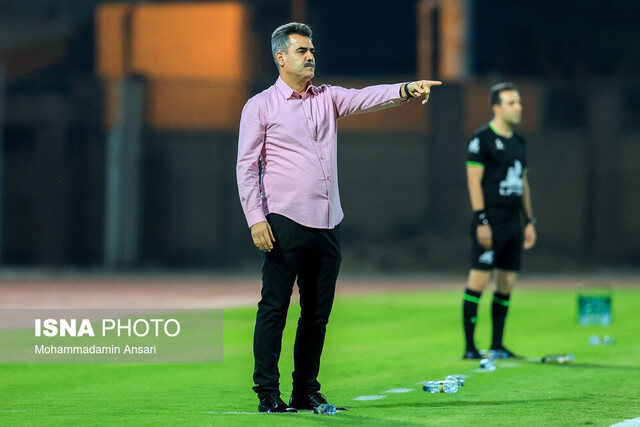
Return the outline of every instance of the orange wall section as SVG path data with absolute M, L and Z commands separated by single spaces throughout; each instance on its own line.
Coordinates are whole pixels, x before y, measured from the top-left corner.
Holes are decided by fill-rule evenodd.
M 96 47 L 96 68 L 97 72 L 101 77 L 106 78 L 121 77 L 125 75 L 125 33 L 126 19 L 130 14 L 132 6 L 124 3 L 106 3 L 98 6 L 96 10 L 96 35 L 95 39 Z
M 247 85 L 240 82 L 220 82 L 196 80 L 159 79 L 161 80 L 148 80 L 145 86 L 145 124 L 153 129 L 162 130 L 194 130 L 205 131 L 210 130 L 237 131 L 243 106 L 249 96 Z M 118 108 L 120 94 L 117 88 L 119 79 L 104 79 L 105 106 L 104 111 L 103 124 L 107 129 L 114 125 L 118 117 Z
M 246 78 L 246 64 L 250 61 L 245 40 L 245 9 L 238 3 L 182 3 L 139 6 L 135 10 L 132 20 L 133 69 L 138 73 L 153 77 L 209 78 L 234 80 Z
M 167 77 L 242 80 L 247 77 L 247 65 L 251 59 L 248 53 L 251 49 L 247 35 L 247 12 L 245 6 L 235 2 L 216 3 L 182 3 L 140 4 L 120 3 L 100 5 L 96 10 L 97 30 L 96 45 L 98 54 L 96 62 L 97 72 L 104 77 L 120 77 L 130 72 L 152 77 Z
M 428 129 L 428 106 L 421 105 L 420 100 L 412 100 L 405 105 L 370 113 L 353 115 L 343 118 L 338 121 L 338 127 L 341 132 L 352 132 L 356 133 L 375 132 L 426 132 Z
M 248 97 L 247 85 L 230 82 L 204 82 L 169 80 L 153 80 L 148 82 L 146 101 L 146 122 L 155 129 L 172 130 L 212 130 L 237 131 L 243 106 Z
M 110 127 L 116 120 L 118 104 L 117 81 L 133 74 L 145 77 L 145 121 L 147 126 L 157 129 L 231 130 L 237 128 L 242 107 L 248 96 L 249 66 L 253 49 L 248 23 L 248 9 L 238 2 L 202 3 L 111 3 L 100 5 L 96 10 L 96 69 L 105 84 L 105 126 Z

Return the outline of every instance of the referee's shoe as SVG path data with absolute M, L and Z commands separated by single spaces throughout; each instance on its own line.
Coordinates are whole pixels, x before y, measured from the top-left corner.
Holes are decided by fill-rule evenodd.
M 497 349 L 491 349 L 489 352 L 489 358 L 494 359 L 511 359 L 509 358 L 516 359 L 523 359 L 524 357 L 515 354 L 503 346 L 501 348 Z
M 483 359 L 484 357 L 477 349 L 473 349 L 471 350 L 466 350 L 462 358 L 465 359 L 469 359 L 476 360 Z

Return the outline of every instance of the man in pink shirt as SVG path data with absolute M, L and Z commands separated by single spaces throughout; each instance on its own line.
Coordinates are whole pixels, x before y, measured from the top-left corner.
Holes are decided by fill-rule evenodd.
M 319 393 L 320 385 L 317 379 L 326 329 L 332 306 L 341 258 L 339 239 L 339 224 L 343 217 L 337 184 L 337 120 L 348 115 L 379 110 L 399 105 L 414 97 L 422 98 L 422 104 L 427 103 L 431 86 L 442 82 L 424 80 L 415 82 L 350 89 L 325 85 L 317 87 L 310 84 L 316 70 L 311 28 L 304 24 L 290 23 L 277 28 L 272 35 L 272 51 L 280 76 L 274 85 L 251 98 L 243 108 L 240 124 L 237 165 L 237 180 L 240 199 L 254 243 L 265 255 L 262 271 L 262 289 L 254 334 L 254 391 L 259 394 L 259 412 L 295 412 L 299 409 L 311 410 L 328 401 Z M 296 277 L 299 286 L 301 310 L 294 348 L 293 388 L 289 406 L 280 397 L 278 364 L 287 311 Z

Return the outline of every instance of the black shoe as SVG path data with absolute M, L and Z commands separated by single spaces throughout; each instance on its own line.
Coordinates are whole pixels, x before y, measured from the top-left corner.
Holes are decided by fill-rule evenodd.
M 319 406 L 319 405 L 328 403 L 324 395 L 316 391 L 311 394 L 307 395 L 297 395 L 293 393 L 292 394 L 289 404 L 292 407 L 301 410 L 313 410 Z M 340 407 L 336 407 L 336 410 L 341 411 L 347 411 L 349 408 Z
M 289 406 L 280 398 L 279 394 L 271 394 L 261 399 L 258 408 L 258 412 L 277 413 L 295 413 L 298 411 L 296 409 Z
M 483 358 L 483 357 L 478 350 L 474 349 L 474 350 L 466 350 L 462 358 L 465 359 L 471 359 L 478 360 Z
M 523 357 L 515 354 L 503 346 L 501 348 L 497 349 L 491 349 L 489 353 L 489 358 L 494 359 L 523 359 Z

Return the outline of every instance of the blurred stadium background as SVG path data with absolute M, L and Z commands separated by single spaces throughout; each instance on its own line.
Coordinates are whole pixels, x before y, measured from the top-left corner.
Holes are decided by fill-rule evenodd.
M 639 2 L 580 0 L 521 2 L 502 0 L 398 0 L 391 2 L 320 0 L 173 1 L 117 2 L 90 0 L 0 0 L 0 261 L 4 270 L 42 268 L 117 271 L 168 271 L 257 272 L 261 256 L 252 246 L 235 187 L 235 163 L 239 114 L 246 99 L 275 82 L 277 74 L 270 55 L 270 34 L 278 25 L 295 19 L 313 27 L 318 69 L 314 84 L 328 83 L 354 87 L 424 78 L 444 80 L 424 109 L 417 102 L 386 112 L 344 119 L 340 123 L 339 146 L 341 196 L 346 215 L 343 225 L 344 273 L 467 272 L 469 204 L 464 169 L 467 138 L 490 118 L 487 97 L 490 84 L 506 80 L 516 82 L 524 99 L 524 120 L 519 130 L 528 141 L 534 209 L 538 218 L 539 245 L 524 258 L 524 272 L 635 272 L 640 265 L 640 194 L 640 49 Z

